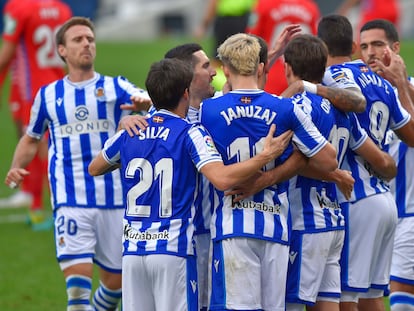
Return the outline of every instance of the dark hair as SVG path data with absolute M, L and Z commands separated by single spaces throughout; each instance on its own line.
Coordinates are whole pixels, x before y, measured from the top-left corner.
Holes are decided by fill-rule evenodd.
M 399 42 L 399 36 L 397 30 L 393 24 L 389 21 L 384 19 L 377 19 L 369 21 L 362 26 L 360 32 L 361 33 L 364 31 L 375 29 L 380 29 L 384 30 L 387 39 L 391 44 L 397 42 Z
M 353 33 L 352 26 L 349 20 L 345 16 L 334 14 L 333 14 L 322 17 L 318 25 L 318 29 L 317 33 L 318 37 L 322 39 L 325 43 L 328 49 L 329 55 L 334 57 L 339 56 L 351 56 L 353 47 Z
M 174 58 L 179 59 L 185 62 L 190 63 L 193 67 L 197 64 L 198 60 L 193 54 L 198 51 L 202 50 L 202 48 L 199 44 L 195 43 L 186 43 L 188 44 L 183 44 L 175 47 L 166 52 L 166 53 L 163 58 Z
M 189 87 L 193 77 L 193 70 L 188 64 L 181 60 L 173 58 L 171 59 L 164 59 L 158 62 L 153 63 L 151 66 L 145 82 L 145 86 L 154 105 L 157 110 L 162 109 L 173 110 L 178 106 L 179 102 L 185 91 Z
M 259 36 L 254 34 L 249 34 L 254 37 L 259 41 L 260 47 L 259 58 L 259 62 L 263 63 L 266 65 L 268 62 L 268 47 L 267 43 L 263 38 Z
M 327 47 L 321 39 L 312 35 L 304 34 L 295 36 L 287 45 L 285 49 L 284 56 L 285 62 L 290 65 L 295 76 L 308 81 L 321 83 L 325 70 L 328 53 Z

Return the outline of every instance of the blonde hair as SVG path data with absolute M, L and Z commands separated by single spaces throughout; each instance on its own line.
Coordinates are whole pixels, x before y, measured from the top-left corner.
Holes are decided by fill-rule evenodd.
M 231 36 L 222 43 L 218 49 L 218 56 L 225 66 L 226 64 L 234 73 L 247 76 L 256 74 L 259 63 L 260 45 L 257 38 L 244 33 L 239 33 Z

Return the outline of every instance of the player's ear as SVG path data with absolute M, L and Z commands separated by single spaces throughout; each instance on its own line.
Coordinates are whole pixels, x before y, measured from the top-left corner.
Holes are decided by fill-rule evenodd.
M 357 49 L 357 45 L 355 41 L 353 41 L 352 44 L 352 55 L 354 55 L 356 53 Z
M 224 65 L 222 66 L 223 72 L 224 74 L 227 79 L 228 79 L 230 74 L 230 70 L 228 66 Z
M 288 63 L 284 62 L 284 69 L 286 78 L 289 78 L 293 73 L 292 68 Z
M 392 43 L 391 46 L 391 50 L 397 54 L 401 53 L 400 52 L 400 42 L 397 41 L 397 42 Z
M 58 53 L 61 58 L 64 59 L 66 56 L 66 50 L 64 46 L 65 45 L 58 45 L 57 50 Z

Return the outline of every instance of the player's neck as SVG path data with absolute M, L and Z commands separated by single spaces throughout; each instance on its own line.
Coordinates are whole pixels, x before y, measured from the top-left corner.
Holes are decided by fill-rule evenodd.
M 93 78 L 95 74 L 95 72 L 93 68 L 89 69 L 91 70 L 69 70 L 68 77 L 69 80 L 73 82 L 80 82 L 88 80 Z
M 256 75 L 252 76 L 235 75 L 230 77 L 230 83 L 232 87 L 232 90 L 243 89 L 259 89 L 258 84 L 257 77 Z
M 352 59 L 352 57 L 350 56 L 339 56 L 331 57 L 333 56 L 328 56 L 327 63 L 327 67 L 338 64 L 340 64 L 351 61 Z

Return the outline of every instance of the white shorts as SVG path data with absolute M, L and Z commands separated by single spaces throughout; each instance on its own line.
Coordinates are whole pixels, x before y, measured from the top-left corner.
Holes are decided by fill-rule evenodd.
M 70 207 L 62 207 L 56 210 L 55 219 L 55 238 L 57 257 L 62 270 L 73 263 L 91 262 L 93 261 L 102 268 L 110 272 L 121 273 L 122 265 L 122 235 L 123 231 L 122 222 L 124 211 L 123 209 L 72 208 Z
M 289 264 L 287 280 L 287 288 L 286 301 L 292 303 L 312 305 L 318 300 L 330 299 L 328 301 L 335 301 L 339 302 L 341 290 L 340 283 L 340 267 L 339 262 L 344 240 L 344 230 L 331 231 L 315 233 L 305 233 L 297 231 L 292 231 L 292 236 L 289 255 Z
M 195 246 L 197 258 L 197 269 L 198 281 L 199 303 L 200 309 L 203 307 L 208 308 L 208 277 L 209 257 L 209 253 L 211 242 L 211 237 L 210 233 L 200 234 L 194 235 Z
M 171 255 L 159 254 L 160 255 L 153 254 L 144 256 L 126 255 L 123 257 L 122 294 L 122 311 L 148 310 L 167 311 L 198 311 L 198 299 L 196 261 L 195 256 L 190 256 L 186 258 Z
M 289 249 L 287 245 L 257 239 L 245 238 L 229 238 L 227 239 L 213 242 L 212 250 L 211 279 L 208 284 L 211 289 L 210 310 L 222 310 L 226 309 L 237 310 L 253 310 L 262 309 L 268 311 L 285 311 L 285 289 L 287 270 Z
M 407 217 L 399 219 L 395 235 L 392 261 L 391 270 L 391 280 L 411 285 L 414 285 L 414 217 Z
M 369 288 L 380 289 L 385 290 L 388 286 L 395 230 L 397 222 L 397 209 L 393 196 L 389 191 L 385 193 L 377 194 L 360 200 L 352 204 L 343 204 L 342 209 L 346 222 L 346 231 L 344 247 L 341 259 L 341 269 L 342 291 L 367 292 Z

